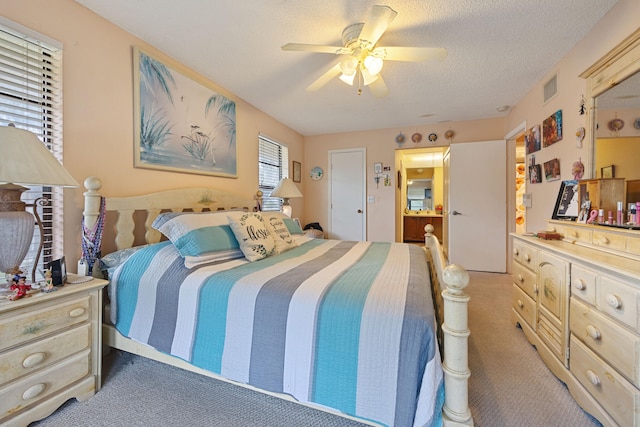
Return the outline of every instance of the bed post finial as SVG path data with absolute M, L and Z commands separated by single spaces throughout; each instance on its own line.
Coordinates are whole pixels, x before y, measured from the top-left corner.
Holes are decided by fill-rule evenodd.
M 94 226 L 100 213 L 101 197 L 99 191 L 102 187 L 102 183 L 100 179 L 94 176 L 89 176 L 84 181 L 84 186 L 88 191 L 84 192 L 84 207 L 83 214 L 86 227 L 91 228 Z

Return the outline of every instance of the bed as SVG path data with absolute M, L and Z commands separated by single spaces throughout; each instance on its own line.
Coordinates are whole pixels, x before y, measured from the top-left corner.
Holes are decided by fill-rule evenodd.
M 84 230 L 106 226 L 100 261 L 96 260 L 93 269 L 106 269 L 110 278 L 108 305 L 104 316 L 103 335 L 105 345 L 234 383 L 369 424 L 395 426 L 474 425 L 468 406 L 467 309 L 468 298 L 463 291 L 470 279 L 463 267 L 446 264 L 439 242 L 427 228 L 425 248 L 401 243 L 348 242 L 305 237 L 299 226 L 278 212 L 259 212 L 261 193 L 251 200 L 213 189 L 180 189 L 133 197 L 101 197 L 101 180 L 91 176 L 85 180 Z

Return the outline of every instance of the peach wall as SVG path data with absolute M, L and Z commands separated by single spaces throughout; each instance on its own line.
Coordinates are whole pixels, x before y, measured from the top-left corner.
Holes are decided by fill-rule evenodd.
M 401 214 L 396 207 L 396 192 L 397 186 L 396 177 L 395 150 L 402 149 L 448 146 L 449 142 L 443 137 L 446 130 L 453 129 L 455 134 L 450 143 L 502 139 L 504 135 L 504 122 L 502 118 L 462 122 L 452 122 L 403 128 L 312 136 L 305 137 L 305 160 L 303 166 L 303 174 L 305 182 L 305 210 L 307 222 L 319 222 L 323 227 L 328 224 L 328 173 L 321 180 L 312 181 L 308 178 L 310 169 L 318 165 L 328 172 L 328 151 L 349 148 L 365 148 L 367 169 L 367 195 L 375 197 L 375 203 L 367 203 L 367 240 L 392 242 L 396 240 L 396 218 Z M 382 162 L 384 166 L 391 166 L 391 185 L 387 187 L 381 184 L 377 188 L 374 180 L 373 163 Z M 422 142 L 418 144 L 412 143 L 410 136 L 419 131 L 423 136 Z M 401 132 L 406 136 L 407 143 L 400 145 L 395 142 L 396 135 Z M 435 144 L 428 142 L 427 135 L 433 132 L 440 136 Z
M 257 140 L 260 132 L 288 146 L 290 160 L 301 160 L 303 156 L 303 137 L 212 82 L 212 86 L 220 93 L 236 101 L 238 158 L 238 178 L 234 179 L 133 168 L 133 109 L 132 46 L 139 46 L 160 59 L 172 64 L 172 60 L 132 35 L 115 26 L 72 0 L 0 0 L 0 8 L 6 18 L 63 43 L 63 67 L 64 165 L 80 184 L 88 175 L 95 175 L 103 179 L 103 195 L 131 195 L 163 189 L 193 186 L 206 186 L 225 189 L 251 197 L 258 187 Z M 80 253 L 80 233 L 82 214 L 82 189 L 65 190 L 65 254 L 72 272 Z M 304 217 L 304 204 L 296 200 L 292 204 L 298 216 Z M 305 194 L 304 183 L 300 183 L 300 189 Z
M 588 164 L 591 135 L 587 134 L 582 148 L 578 148 L 575 134 L 580 125 L 589 130 L 589 114 L 582 116 L 578 114 L 581 97 L 586 95 L 586 81 L 578 76 L 638 28 L 640 12 L 640 2 L 636 0 L 620 0 L 616 4 L 583 40 L 578 43 L 535 87 L 531 89 L 513 109 L 507 117 L 505 131 L 515 128 L 519 124 L 526 121 L 528 128 L 536 124 L 541 124 L 544 119 L 558 110 L 563 110 L 564 134 L 563 140 L 556 143 L 535 153 L 537 164 L 559 157 L 561 166 L 561 180 L 573 179 L 571 168 L 573 162 L 582 159 L 588 172 L 592 167 Z M 527 209 L 526 216 L 527 231 L 534 232 L 546 228 L 546 220 L 551 217 L 561 181 L 545 182 L 537 184 L 528 184 L 526 191 L 532 193 L 532 208 Z M 558 74 L 558 95 L 544 106 L 542 101 L 543 85 L 556 70 Z M 591 177 L 585 174 L 585 178 Z

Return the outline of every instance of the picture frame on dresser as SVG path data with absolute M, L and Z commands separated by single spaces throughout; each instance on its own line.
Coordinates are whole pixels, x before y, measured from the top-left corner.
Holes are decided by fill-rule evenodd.
M 578 180 L 566 180 L 561 182 L 561 184 L 552 215 L 552 219 L 557 219 L 574 221 L 578 218 L 580 210 Z

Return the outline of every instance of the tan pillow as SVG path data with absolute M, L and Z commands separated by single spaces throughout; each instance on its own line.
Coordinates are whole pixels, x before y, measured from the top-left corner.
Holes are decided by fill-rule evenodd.
M 279 212 L 262 212 L 262 216 L 269 232 L 275 243 L 276 253 L 282 253 L 297 246 L 297 244 L 292 237 L 284 221 L 283 215 Z
M 228 214 L 229 224 L 240 246 L 241 251 L 244 253 L 246 259 L 250 261 L 256 261 L 267 257 L 275 253 L 275 243 L 260 214 L 248 212 L 238 212 Z

